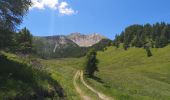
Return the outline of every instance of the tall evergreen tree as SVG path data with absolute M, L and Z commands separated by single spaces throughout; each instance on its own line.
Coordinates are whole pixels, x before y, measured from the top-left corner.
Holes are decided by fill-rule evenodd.
M 0 29 L 9 30 L 15 30 L 18 24 L 19 25 L 22 21 L 23 17 L 27 12 L 29 8 L 31 5 L 31 0 L 0 0 Z
M 85 74 L 89 76 L 89 77 L 93 77 L 94 76 L 94 72 L 97 71 L 98 71 L 98 66 L 97 68 L 98 61 L 96 57 L 97 54 L 95 50 L 93 49 L 89 50 L 89 51 L 86 56 L 85 67 Z
M 14 31 L 16 30 L 17 26 L 21 24 L 23 17 L 27 12 L 29 8 L 30 5 L 31 7 L 31 0 L 0 0 L 0 49 L 7 49 L 12 48 L 11 45 L 13 45 L 14 41 L 13 42 L 14 36 Z
M 33 38 L 30 32 L 27 28 L 25 28 L 21 30 L 18 34 L 17 39 L 17 43 L 19 48 L 18 49 L 19 51 L 26 54 L 27 53 L 31 53 L 32 51 L 32 46 L 33 48 L 32 43 L 32 38 Z
M 148 57 L 151 57 L 152 55 L 152 53 L 149 47 L 147 47 L 149 46 L 145 47 L 146 52 Z
M 132 46 L 138 47 L 142 47 L 143 46 L 143 42 L 145 41 L 142 41 L 142 37 L 141 39 L 139 32 L 135 37 L 133 41 L 132 42 Z
M 117 35 L 115 37 L 114 44 L 118 49 L 120 44 L 120 39 L 119 35 Z
M 6 50 L 11 48 L 11 47 L 14 42 L 13 40 L 14 36 L 14 32 L 13 32 L 6 30 L 0 29 L 0 49 Z
M 122 32 L 119 36 L 120 43 L 123 43 L 124 41 L 124 36 L 125 32 Z

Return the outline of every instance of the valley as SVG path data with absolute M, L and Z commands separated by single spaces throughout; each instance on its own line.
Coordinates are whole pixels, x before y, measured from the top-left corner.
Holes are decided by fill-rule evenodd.
M 170 100 L 170 22 L 169 18 L 170 1 L 155 0 L 157 1 L 142 0 L 138 1 L 134 0 L 82 0 L 0 0 L 0 100 Z
M 113 46 L 108 47 L 103 51 L 97 51 L 97 58 L 99 61 L 98 67 L 99 71 L 95 73 L 95 78 L 89 78 L 84 76 L 84 80 L 82 77 L 83 73 L 79 70 L 84 70 L 84 63 L 85 57 L 77 58 L 66 58 L 46 59 L 48 60 L 38 58 L 41 63 L 44 67 L 43 68 L 53 80 L 57 81 L 62 87 L 64 91 L 65 97 L 69 100 L 100 100 L 98 99 L 105 100 L 137 100 L 135 99 L 142 100 L 169 100 L 170 96 L 170 90 L 169 79 L 168 77 L 170 72 L 169 68 L 170 64 L 169 59 L 170 56 L 168 52 L 170 49 L 169 45 L 163 48 L 155 48 L 151 49 L 153 56 L 148 58 L 145 52 L 147 52 L 142 48 L 130 48 L 128 51 L 124 50 L 122 44 L 119 49 Z M 20 60 L 16 55 L 5 53 L 8 58 Z M 43 86 L 47 83 L 42 83 Z
M 137 100 L 135 99 L 142 100 L 158 100 L 160 99 L 167 100 L 170 98 L 169 95 L 170 91 L 169 90 L 170 88 L 168 75 L 169 71 L 169 64 L 170 66 L 169 59 L 170 55 L 164 52 L 169 52 L 170 48 L 168 45 L 167 47 L 160 49 L 152 49 L 152 51 L 154 56 L 150 58 L 147 57 L 144 49 L 134 48 L 129 49 L 128 51 L 124 51 L 123 48 L 118 48 L 112 47 L 106 48 L 108 49 L 103 52 L 101 50 L 98 54 L 97 58 L 99 59 L 99 70 L 100 71 L 95 74 L 96 78 L 86 78 L 84 79 L 90 87 L 92 87 L 96 90 L 102 92 L 100 93 L 105 93 L 105 95 L 109 96 L 115 100 Z M 81 70 L 83 69 L 82 65 L 84 60 L 83 61 L 84 58 L 79 59 L 75 58 L 68 58 L 70 59 L 48 60 L 43 61 L 43 63 L 48 64 L 48 70 L 50 70 L 52 74 L 52 77 L 59 81 L 62 85 L 66 91 L 69 99 L 73 100 L 77 99 L 77 100 L 81 98 L 80 94 L 80 93 L 76 91 L 76 88 L 75 88 L 73 83 L 75 75 L 77 72 L 77 70 Z M 77 79 L 77 84 L 82 94 L 91 98 L 94 98 L 91 100 L 98 100 L 98 95 L 93 91 L 85 86 L 81 81 L 80 76 L 79 78 L 79 82 Z M 77 98 L 77 96 L 80 97 L 80 98 Z
M 0 51 L 0 67 L 0 80 L 5 80 L 0 82 L 0 99 L 5 99 L 3 98 L 18 100 L 23 100 L 25 97 L 29 100 L 38 99 L 47 100 L 45 99 L 64 100 L 169 100 L 170 98 L 170 84 L 169 86 L 170 60 L 169 62 L 170 57 L 169 53 L 170 48 L 169 44 L 161 48 L 151 48 L 147 43 L 143 48 L 135 47 L 130 47 L 126 48 L 125 43 L 121 43 L 117 44 L 117 40 L 102 39 L 91 46 L 87 47 L 82 47 L 75 42 L 69 39 L 64 36 L 51 36 L 47 37 L 34 37 L 33 48 L 37 48 L 35 53 L 29 54 L 8 52 L 4 50 Z M 93 70 L 92 76 L 88 75 L 87 71 L 91 72 Z M 121 39 L 118 36 L 117 39 Z M 38 54 L 44 54 L 41 56 Z M 95 70 L 92 68 L 96 68 Z M 24 90 L 28 90 L 24 92 Z

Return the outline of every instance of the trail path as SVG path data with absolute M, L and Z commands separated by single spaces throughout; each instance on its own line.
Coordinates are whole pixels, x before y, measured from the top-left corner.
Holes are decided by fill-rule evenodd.
M 84 80 L 83 75 L 83 71 L 77 71 L 74 77 L 73 83 L 75 87 L 77 92 L 79 93 L 80 97 L 84 100 L 90 100 L 92 99 L 88 96 L 84 95 L 83 91 L 81 90 L 76 82 L 76 80 L 79 80 L 80 79 L 84 86 L 94 93 L 98 95 L 97 96 L 100 98 L 98 99 L 105 100 L 115 100 L 113 98 L 109 97 L 98 91 L 93 88 L 87 84 Z
M 113 98 L 109 97 L 98 91 L 93 88 L 87 84 L 84 80 L 83 75 L 83 71 L 80 71 L 80 76 L 81 74 L 80 78 L 81 76 L 81 82 L 89 89 L 93 92 L 98 95 L 98 97 L 102 100 L 115 100 Z
M 91 100 L 90 97 L 85 95 L 78 85 L 76 81 L 80 79 L 80 71 L 77 71 L 74 77 L 73 82 L 75 88 L 77 92 L 77 94 L 78 92 L 82 100 Z

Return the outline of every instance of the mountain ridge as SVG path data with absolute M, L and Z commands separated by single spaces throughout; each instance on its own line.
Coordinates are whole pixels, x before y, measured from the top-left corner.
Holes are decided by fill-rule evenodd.
M 109 42 L 109 39 L 103 42 L 99 42 L 106 38 L 103 36 L 95 33 L 87 35 L 86 35 L 79 33 L 73 33 L 69 35 L 58 35 L 50 36 L 38 37 L 34 37 L 33 42 L 36 53 L 37 54 L 43 58 L 58 58 L 75 57 L 80 57 L 85 55 L 88 50 L 88 49 L 93 48 L 93 44 L 95 49 L 101 49 L 105 47 L 105 45 L 109 45 L 109 44 L 111 40 Z M 99 44 L 97 45 L 94 44 Z
M 86 34 L 76 33 L 70 33 L 72 34 L 68 35 L 68 38 L 74 42 L 81 47 L 89 47 L 97 43 L 103 39 L 105 39 L 107 38 L 103 36 L 98 33 L 93 33 L 85 35 Z

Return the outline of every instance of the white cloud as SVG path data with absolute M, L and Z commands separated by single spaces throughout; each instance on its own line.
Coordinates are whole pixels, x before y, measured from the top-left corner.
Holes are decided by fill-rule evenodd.
M 32 5 L 31 9 L 35 8 L 40 9 L 46 9 L 44 8 L 48 7 L 52 9 L 57 9 L 57 7 L 58 3 L 59 5 L 58 0 L 32 0 L 33 4 L 33 7 Z
M 59 0 L 32 0 L 33 4 L 33 6 L 29 9 L 36 9 L 34 8 L 42 10 L 46 8 L 49 8 L 54 10 L 58 10 L 61 15 L 72 15 L 78 12 L 74 10 L 69 6 L 69 4 L 67 2 L 63 1 L 64 2 L 59 2 Z
M 67 2 L 61 2 L 58 8 L 59 9 L 59 13 L 63 15 L 71 15 L 76 13 L 76 11 L 75 11 L 71 8 L 69 8 L 69 6 Z

